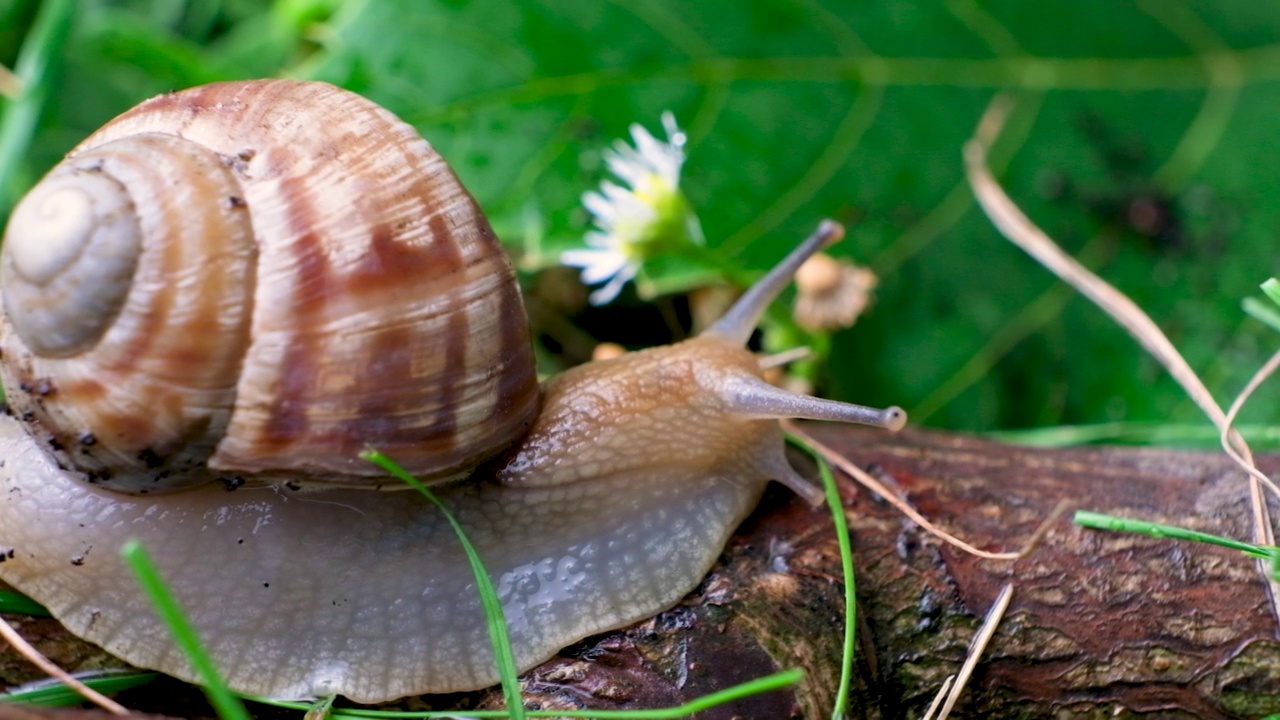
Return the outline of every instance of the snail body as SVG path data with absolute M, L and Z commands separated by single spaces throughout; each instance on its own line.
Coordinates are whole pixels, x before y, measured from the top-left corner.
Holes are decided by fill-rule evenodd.
M 50 607 L 67 628 L 130 662 L 194 681 L 199 680 L 116 554 L 124 540 L 138 538 L 149 549 L 233 688 L 256 695 L 295 698 L 341 694 L 359 702 L 377 702 L 408 695 L 479 688 L 498 682 L 483 613 L 471 571 L 455 536 L 436 509 L 415 493 L 381 494 L 349 489 L 303 494 L 285 490 L 204 488 L 163 496 L 126 496 L 85 486 L 60 471 L 15 422 L 0 422 L 0 446 L 6 457 L 1 493 L 32 477 L 52 480 L 23 490 L 21 502 L 0 501 L 5 544 L 16 552 L 0 569 L 0 577 Z M 453 485 L 436 492 L 458 518 L 485 563 L 502 603 L 517 664 L 526 669 L 585 636 L 637 621 L 674 603 L 700 581 L 734 528 L 754 505 L 765 481 L 737 485 L 716 476 L 685 483 L 645 483 L 646 478 L 624 475 L 576 487 L 571 500 L 561 487 L 507 488 L 494 483 Z M 32 525 L 11 525 L 17 512 L 34 519 Z M 574 521 L 565 522 L 565 505 L 573 507 Z
M 441 514 L 415 493 L 370 492 L 395 483 L 356 457 L 367 443 L 431 480 L 476 547 L 497 588 L 518 666 L 527 669 L 583 637 L 637 621 L 671 605 L 699 583 L 769 480 L 779 480 L 812 498 L 816 492 L 786 464 L 777 417 L 808 417 L 900 427 L 903 415 L 787 393 L 767 385 L 745 343 L 766 305 L 833 231 L 816 233 L 752 288 L 725 317 L 697 338 L 571 369 L 538 386 L 518 286 L 488 223 L 442 159 L 408 126 L 359 96 L 319 83 L 253 81 L 206 86 L 153 99 L 124 114 L 73 151 L 13 212 L 0 261 L 6 312 L 0 331 L 9 414 L 0 418 L 0 546 L 0 578 L 45 604 L 68 629 L 134 664 L 197 680 L 118 557 L 120 544 L 135 537 L 146 545 L 234 690 L 284 698 L 339 694 L 361 702 L 482 687 L 497 682 L 483 611 L 460 546 Z M 212 205 L 207 227 L 190 218 L 201 204 Z M 88 305 L 68 306 L 72 295 L 88 292 Z

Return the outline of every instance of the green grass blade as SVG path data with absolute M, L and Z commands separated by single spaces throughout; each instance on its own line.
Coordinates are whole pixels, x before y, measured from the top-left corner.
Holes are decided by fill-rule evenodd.
M 1105 530 L 1139 533 L 1159 538 L 1168 538 L 1212 544 L 1237 550 L 1254 557 L 1265 559 L 1274 559 L 1277 550 L 1211 534 L 1168 525 L 1107 515 L 1089 511 L 1077 511 L 1074 517 L 1074 522 L 1083 527 Z
M 1274 302 L 1280 306 L 1280 281 L 1276 278 L 1271 278 L 1260 285 L 1263 292 Z
M 129 541 L 121 548 L 121 554 L 179 647 L 204 681 L 203 688 L 210 702 L 222 720 L 250 720 L 247 711 L 237 697 L 230 692 L 178 603 L 155 567 L 146 550 L 139 541 Z
M 30 617 L 51 617 L 49 611 L 43 606 L 24 595 L 13 592 L 0 592 L 0 613 L 22 615 Z
M 845 587 L 845 622 L 840 682 L 836 699 L 832 711 L 833 720 L 844 719 L 848 705 L 852 676 L 856 637 L 856 584 L 851 543 L 841 497 L 833 475 L 826 461 L 814 453 L 822 478 L 840 549 L 842 573 Z
M 0 121 L 0 215 L 5 215 L 20 189 L 15 185 L 19 163 L 26 153 L 50 89 L 50 66 L 61 54 L 61 49 L 69 36 L 76 6 L 75 0 L 51 0 L 42 4 L 29 35 L 24 41 L 14 69 L 23 86 L 22 94 L 16 99 L 7 103 Z
M 663 710 L 641 711 L 641 714 L 630 716 L 660 720 L 666 718 L 679 718 L 709 709 L 715 706 L 791 686 L 803 679 L 803 672 L 799 669 L 790 669 L 706 695 L 677 707 Z M 590 717 L 589 713 L 584 712 L 581 717 Z M 607 717 L 601 713 L 596 712 L 597 717 Z M 624 713 L 612 717 L 627 717 Z M 553 716 L 554 712 L 546 715 Z
M 0 702 L 6 702 L 47 707 L 65 707 L 82 705 L 85 700 L 80 694 L 60 683 L 54 682 L 46 685 L 24 689 L 19 689 L 8 693 L 0 694 Z M 159 673 L 110 670 L 99 677 L 78 677 L 84 684 L 101 693 L 108 695 L 146 684 L 159 677 Z
M 1039 447 L 1067 447 L 1101 442 L 1188 447 L 1220 448 L 1219 430 L 1207 423 L 1183 424 L 1160 422 L 1113 422 L 1082 425 L 1065 425 L 1019 430 L 1005 430 L 982 433 L 984 437 L 1002 442 Z M 1237 430 L 1248 439 L 1253 450 L 1280 448 L 1280 426 L 1272 424 L 1236 425 Z
M 1265 324 L 1274 330 L 1280 331 L 1280 309 L 1275 305 L 1253 297 L 1244 297 L 1241 302 L 1243 311 L 1248 315 Z
M 439 509 L 451 526 L 463 548 L 477 583 L 477 589 L 486 618 L 494 656 L 507 706 L 507 715 L 514 720 L 521 720 L 525 715 L 517 678 L 517 674 L 503 610 L 490 578 L 473 546 L 458 522 L 441 501 L 424 485 L 389 458 L 371 448 L 362 453 L 363 458 L 380 466 L 413 488 Z
M 822 480 L 840 551 L 842 571 L 845 589 L 845 621 L 840 682 L 832 711 L 833 720 L 844 718 L 848 703 L 852 677 L 856 637 L 856 589 L 852 547 L 839 490 L 829 466 L 821 455 L 797 436 L 787 434 L 786 439 L 795 446 L 809 454 L 816 463 Z
M 782 689 L 798 683 L 803 677 L 802 670 L 792 669 L 763 677 L 712 693 L 675 707 L 639 710 L 526 710 L 528 718 L 594 718 L 600 720 L 671 720 L 688 717 L 716 706 L 746 698 L 753 695 Z M 509 716 L 505 711 L 472 710 L 462 711 L 457 710 L 420 712 L 349 709 L 333 709 L 329 716 L 333 720 L 345 718 L 370 718 L 384 720 L 416 720 L 430 718 L 504 718 Z M 305 711 L 312 707 L 308 704 L 253 698 L 249 699 L 273 706 Z
M 306 711 L 303 720 L 325 720 L 331 716 L 332 708 L 335 698 L 333 695 L 320 699 L 310 705 Z
M 518 682 L 502 609 L 487 572 L 461 526 L 440 500 L 429 489 L 384 455 L 370 448 L 361 454 L 363 458 L 376 464 L 394 475 L 424 496 L 442 512 L 461 542 L 476 578 L 499 668 L 507 711 L 466 711 L 467 717 L 486 718 L 560 717 L 603 718 L 681 718 L 710 707 L 759 693 L 778 689 L 798 682 L 803 676 L 800 670 L 791 670 L 762 678 L 707 695 L 678 707 L 649 710 L 627 711 L 526 711 L 520 698 Z M 457 717 L 457 710 L 434 713 L 415 713 L 348 710 L 331 710 L 330 718 L 352 717 L 399 718 Z M 270 704 L 306 710 L 308 706 L 271 702 Z

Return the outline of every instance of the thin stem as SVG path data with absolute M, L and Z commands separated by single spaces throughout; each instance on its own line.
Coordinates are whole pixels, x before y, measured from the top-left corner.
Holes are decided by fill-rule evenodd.
M 1082 527 L 1094 529 L 1145 534 L 1157 538 L 1169 538 L 1211 544 L 1239 551 L 1256 558 L 1271 559 L 1275 553 L 1269 548 L 1220 536 L 1175 526 L 1115 516 L 1089 511 L 1076 511 L 1073 522 Z
M 957 676 L 938 715 L 938 720 L 945 720 L 949 715 L 977 665 L 1004 615 L 1012 596 L 1014 586 L 1010 583 L 1003 587 L 985 618 L 982 626 L 973 640 L 968 655 Z
M 576 718 L 634 720 L 674 720 L 691 716 L 715 706 L 758 694 L 781 689 L 798 683 L 804 677 L 800 669 L 791 669 L 746 682 L 729 688 L 711 693 L 674 707 L 636 710 L 528 710 L 526 716 L 537 718 Z M 352 709 L 332 709 L 330 718 L 361 718 L 418 720 L 425 718 L 490 718 L 499 719 L 508 717 L 506 711 L 500 710 L 395 711 Z M 308 704 L 251 697 L 253 701 L 268 705 L 306 711 Z
M 439 510 L 451 527 L 464 551 L 476 581 L 477 591 L 487 623 L 493 653 L 507 707 L 506 712 L 512 720 L 523 720 L 526 716 L 517 678 L 517 673 L 503 609 L 488 573 L 474 547 L 458 521 L 439 498 L 417 479 L 385 455 L 371 447 L 361 453 L 361 457 L 380 466 L 418 492 Z
M 136 577 L 137 581 L 183 654 L 202 679 L 204 692 L 222 720 L 249 720 L 249 715 L 238 698 L 232 694 L 178 602 L 164 581 L 143 545 L 135 540 L 129 540 L 121 549 L 121 555 Z
M 126 716 L 130 713 L 126 708 L 89 687 L 52 662 L 29 643 L 6 621 L 0 618 L 0 636 L 29 661 L 50 676 L 58 680 L 88 700 L 117 716 Z
M 980 558 L 999 560 L 1016 560 L 1026 556 L 1040 542 L 1052 524 L 1066 508 L 1066 501 L 1060 502 L 1028 540 L 1021 550 L 1014 552 L 995 552 L 985 551 L 963 541 L 935 525 L 904 500 L 898 497 L 881 482 L 836 451 L 820 442 L 801 429 L 793 422 L 784 419 L 780 423 L 784 431 L 800 438 L 808 445 L 818 451 L 826 460 L 872 492 L 877 494 L 919 525 L 927 532 L 949 544 Z

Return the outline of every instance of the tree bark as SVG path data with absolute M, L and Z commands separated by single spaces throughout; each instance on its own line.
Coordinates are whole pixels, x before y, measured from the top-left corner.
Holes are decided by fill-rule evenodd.
M 854 545 L 859 612 L 855 691 L 849 716 L 859 718 L 920 717 L 946 677 L 959 669 L 975 631 L 1004 583 L 1015 584 L 1013 600 L 952 717 L 1124 717 L 1253 718 L 1280 711 L 1280 623 L 1258 563 L 1234 551 L 1177 541 L 1078 528 L 1065 513 L 1031 555 L 1018 561 L 981 560 L 942 543 L 878 498 L 838 473 Z M 800 685 L 698 713 L 701 719 L 829 718 L 838 678 L 844 614 L 839 552 L 826 508 L 812 508 L 777 487 L 738 532 L 719 564 L 695 593 L 677 607 L 633 628 L 590 638 L 525 676 L 526 705 L 549 709 L 655 707 L 673 705 L 778 669 L 801 667 L 807 675 Z M 1251 538 L 1247 477 L 1220 454 L 1125 448 L 1053 450 L 1022 448 L 951 434 L 910 430 L 896 435 L 845 427 L 808 425 L 806 429 L 879 478 L 931 520 L 985 550 L 1016 550 L 1063 498 L 1071 507 L 1162 522 L 1242 539 Z M 49 621 L 26 621 L 46 651 L 73 667 L 100 658 L 60 634 Z M 190 695 L 172 699 L 145 688 L 120 699 L 140 711 L 193 715 Z M 415 706 L 502 707 L 500 692 L 484 692 L 405 703 Z M 17 682 L 25 671 L 7 655 L 0 653 L 0 681 Z M 1280 458 L 1263 457 L 1262 469 L 1280 468 Z

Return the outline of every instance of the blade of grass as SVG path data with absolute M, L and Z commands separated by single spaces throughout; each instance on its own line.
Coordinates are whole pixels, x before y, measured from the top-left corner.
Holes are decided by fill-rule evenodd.
M 52 0 L 42 4 L 30 33 L 24 41 L 13 71 L 24 88 L 18 98 L 5 104 L 5 111 L 0 121 L 0 214 L 6 214 L 18 192 L 14 184 L 17 174 L 16 169 L 30 142 L 50 89 L 49 77 L 51 64 L 61 55 L 61 49 L 69 35 L 77 3 L 72 0 Z
M 852 677 L 856 635 L 856 589 L 851 542 L 841 499 L 834 477 L 828 464 L 811 448 L 812 455 L 817 460 L 840 549 L 841 565 L 845 591 L 845 623 L 841 665 L 841 673 L 837 696 L 832 709 L 832 720 L 844 719 L 848 704 Z
M 1280 331 L 1280 308 L 1256 298 L 1252 297 L 1246 297 L 1241 300 L 1242 309 L 1246 314 L 1263 323 L 1274 330 Z
M 51 617 L 49 611 L 43 606 L 22 594 L 11 592 L 0 592 L 0 613 L 4 613 L 34 617 Z
M 696 699 L 674 707 L 642 710 L 528 710 L 526 716 L 534 718 L 592 718 L 602 720 L 671 720 L 687 717 L 714 707 L 758 694 L 782 689 L 798 683 L 804 677 L 800 669 L 791 669 L 746 682 Z M 384 720 L 415 720 L 429 718 L 506 718 L 509 714 L 500 710 L 434 711 L 424 712 L 347 709 L 333 709 L 329 717 L 334 720 L 345 718 L 372 718 Z M 257 698 L 246 698 L 266 705 L 304 711 L 310 708 L 309 704 Z
M 1261 284 L 1261 289 L 1275 304 L 1280 305 L 1280 281 L 1276 278 L 1271 278 Z
M 810 446 L 802 438 L 790 433 L 785 433 L 787 441 L 810 455 L 817 465 L 824 487 L 827 505 L 830 511 L 840 551 L 841 563 L 845 592 L 845 621 L 840 680 L 837 694 L 832 710 L 833 720 L 844 718 L 848 703 L 852 675 L 856 636 L 856 590 L 852 548 L 842 500 L 834 477 L 828 464 L 817 449 Z
M 1213 427 L 1189 424 L 1174 424 L 1162 422 L 1112 422 L 1083 425 L 1063 425 L 1040 428 L 989 431 L 982 433 L 984 437 L 1002 442 L 1040 447 L 1068 447 L 1100 442 L 1154 445 L 1202 446 L 1212 448 L 1220 447 L 1220 433 Z M 1242 434 L 1249 437 L 1251 446 L 1258 448 L 1275 448 L 1280 442 L 1280 425 L 1242 425 L 1235 428 Z
M 84 698 L 72 689 L 59 682 L 52 682 L 38 687 L 19 688 L 7 693 L 0 694 L 0 702 L 6 702 L 47 707 L 61 707 L 76 706 L 84 703 Z M 144 685 L 159 677 L 159 673 L 124 672 L 113 670 L 104 672 L 110 674 L 100 677 L 78 677 L 85 685 L 105 695 Z
M 333 695 L 320 699 L 310 705 L 305 714 L 303 720 L 325 720 L 331 716 L 332 708 L 335 698 Z
M 251 720 L 242 703 L 229 690 L 175 598 L 153 563 L 147 551 L 139 541 L 131 540 L 121 548 L 121 555 L 136 577 L 138 582 L 173 637 L 175 642 L 204 681 L 203 688 L 210 702 L 222 720 Z
M 460 525 L 442 502 L 424 485 L 389 458 L 372 447 L 361 453 L 362 458 L 378 465 L 411 487 L 439 509 L 451 526 L 463 548 L 477 583 L 477 589 L 486 618 L 494 656 L 506 702 L 508 716 L 514 720 L 520 720 L 525 717 L 514 660 L 503 610 L 490 578 L 473 546 Z
M 1276 556 L 1277 549 L 1174 526 L 1108 515 L 1090 511 L 1077 511 L 1074 516 L 1074 522 L 1082 527 L 1105 530 L 1146 534 L 1158 538 L 1170 538 L 1210 544 L 1237 550 L 1250 556 L 1269 560 Z

